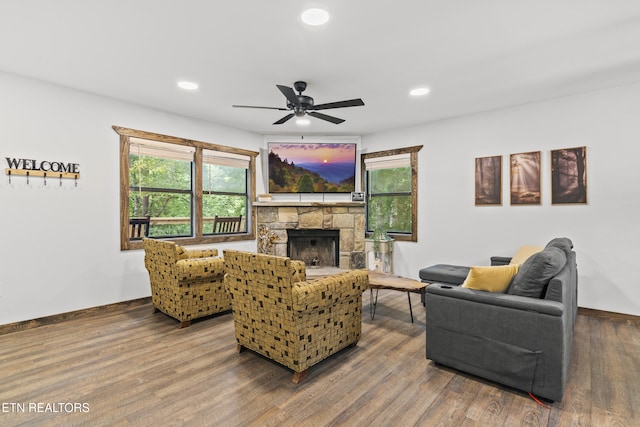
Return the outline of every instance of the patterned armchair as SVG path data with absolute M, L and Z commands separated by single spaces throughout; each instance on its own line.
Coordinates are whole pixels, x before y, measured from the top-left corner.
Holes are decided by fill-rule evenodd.
M 224 287 L 224 261 L 217 257 L 218 253 L 217 249 L 191 250 L 185 248 L 172 242 L 144 238 L 143 242 L 145 253 L 145 266 L 149 273 L 152 295 L 152 301 L 155 311 L 160 311 L 180 321 L 179 328 L 190 326 L 191 320 L 232 309 L 230 299 Z
M 293 382 L 298 383 L 305 378 L 308 368 L 344 348 L 357 343 L 361 334 L 362 293 L 368 286 L 368 272 L 360 270 L 353 270 L 306 282 L 305 263 L 284 257 L 238 251 L 224 250 L 225 286 L 231 297 L 238 353 L 244 348 L 255 351 L 293 370 Z

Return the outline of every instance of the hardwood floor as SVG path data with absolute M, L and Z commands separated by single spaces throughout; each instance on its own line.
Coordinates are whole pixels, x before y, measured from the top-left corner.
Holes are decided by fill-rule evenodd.
M 344 350 L 311 368 L 305 382 L 293 385 L 291 371 L 252 352 L 237 353 L 231 313 L 193 322 L 189 328 L 178 329 L 176 321 L 153 311 L 150 302 L 124 305 L 104 311 L 97 310 L 59 323 L 0 335 L 0 426 L 29 425 L 76 425 L 315 426 L 514 426 L 640 426 L 640 329 L 637 323 L 579 315 L 576 323 L 571 372 L 563 401 L 541 406 L 525 394 L 436 365 L 425 359 L 425 312 L 417 297 L 412 298 L 415 323 L 410 323 L 406 293 L 381 290 L 375 320 L 369 318 L 369 292 L 364 293 L 362 337 L 357 346 Z

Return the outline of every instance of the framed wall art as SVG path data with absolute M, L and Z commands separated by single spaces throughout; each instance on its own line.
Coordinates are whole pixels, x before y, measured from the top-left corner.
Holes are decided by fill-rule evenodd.
M 587 204 L 587 160 L 586 147 L 579 147 L 554 150 L 551 151 L 551 190 L 552 204 Z
M 515 154 L 510 154 L 510 196 L 512 205 L 537 205 L 541 204 L 541 182 L 540 178 L 541 160 L 541 151 Z
M 502 156 L 492 156 L 490 157 L 475 158 L 475 206 L 490 205 L 502 205 Z

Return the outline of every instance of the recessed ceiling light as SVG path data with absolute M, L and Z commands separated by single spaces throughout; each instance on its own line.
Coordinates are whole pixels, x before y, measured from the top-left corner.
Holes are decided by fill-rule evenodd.
M 329 16 L 328 12 L 322 9 L 313 8 L 304 11 L 301 15 L 301 18 L 304 23 L 311 26 L 319 26 L 324 24 L 329 21 Z
M 306 126 L 310 124 L 310 120 L 306 118 L 299 118 L 296 120 L 296 124 L 300 126 Z
M 413 96 L 423 96 L 429 93 L 430 91 L 430 89 L 426 87 L 419 87 L 421 88 L 416 88 L 410 91 L 410 95 Z
M 176 84 L 181 88 L 187 90 L 195 90 L 199 88 L 198 84 L 193 82 L 187 81 L 181 81 Z

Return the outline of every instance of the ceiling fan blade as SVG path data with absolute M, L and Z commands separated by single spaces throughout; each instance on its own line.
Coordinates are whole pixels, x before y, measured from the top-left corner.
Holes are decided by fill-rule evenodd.
M 307 114 L 320 119 L 331 122 L 335 124 L 339 124 L 345 121 L 346 120 L 342 119 L 324 114 L 315 112 L 308 112 Z
M 277 125 L 282 124 L 289 120 L 290 119 L 294 116 L 294 113 L 290 113 L 279 120 L 273 123 L 273 125 Z
M 291 87 L 289 87 L 281 85 L 276 85 L 277 87 L 287 99 L 291 104 L 295 105 L 299 104 L 299 100 L 294 91 Z
M 319 110 L 339 108 L 359 106 L 365 105 L 362 99 L 352 99 L 343 101 L 320 104 L 313 106 L 309 107 L 310 110 Z
M 288 111 L 288 109 L 287 108 L 273 107 L 255 106 L 239 105 L 232 105 L 232 107 L 239 108 L 248 108 L 267 109 L 271 109 L 275 110 Z

